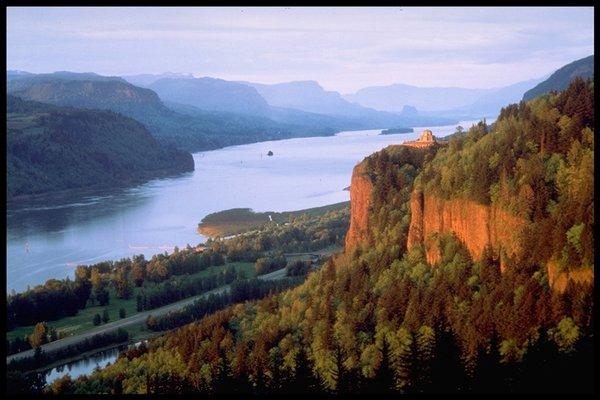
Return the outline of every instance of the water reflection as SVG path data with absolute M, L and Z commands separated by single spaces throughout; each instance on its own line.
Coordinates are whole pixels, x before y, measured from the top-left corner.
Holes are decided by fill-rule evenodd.
M 102 368 L 116 361 L 119 353 L 128 347 L 124 345 L 115 348 L 99 352 L 83 359 L 58 366 L 46 372 L 45 380 L 47 384 L 50 384 L 59 378 L 68 374 L 73 380 L 80 376 L 92 373 L 97 368 Z
M 138 347 L 143 343 L 148 343 L 144 340 L 130 345 L 121 345 L 117 347 L 101 351 L 93 354 L 83 359 L 67 363 L 60 365 L 47 371 L 45 378 L 46 384 L 50 384 L 59 378 L 68 374 L 73 380 L 80 376 L 90 374 L 98 368 L 103 368 L 110 364 L 114 363 L 117 359 L 120 352 L 128 348 Z

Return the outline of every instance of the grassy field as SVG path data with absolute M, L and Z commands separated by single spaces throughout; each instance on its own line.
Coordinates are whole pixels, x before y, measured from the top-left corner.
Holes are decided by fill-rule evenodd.
M 108 310 L 110 321 L 114 321 L 119 319 L 119 309 L 124 308 L 127 317 L 137 313 L 136 304 L 136 296 L 143 289 L 135 287 L 133 296 L 129 300 L 117 299 L 114 292 L 111 288 L 110 295 L 110 301 L 108 306 L 89 306 L 82 310 L 76 315 L 49 322 L 48 325 L 56 329 L 58 333 L 63 332 L 68 335 L 73 335 L 82 333 L 94 327 L 92 320 L 95 314 L 102 314 L 105 309 Z M 204 277 L 221 271 L 225 266 L 233 266 L 238 271 L 243 271 L 245 277 L 248 278 L 255 276 L 255 272 L 254 263 L 242 262 L 227 263 L 223 266 L 212 266 L 195 274 L 187 275 L 190 278 Z M 12 340 L 19 336 L 23 337 L 29 335 L 33 330 L 34 326 L 23 326 L 6 333 L 7 339 Z M 140 335 L 139 326 L 131 329 L 137 330 L 136 334 Z
M 207 215 L 198 225 L 198 231 L 202 234 L 212 237 L 233 235 L 261 228 L 270 222 L 269 215 L 275 223 L 283 223 L 287 222 L 292 218 L 296 218 L 303 215 L 312 216 L 319 216 L 331 211 L 342 209 L 349 206 L 349 202 L 342 202 L 335 204 L 296 211 L 278 212 L 265 212 L 257 213 L 247 208 L 239 208 L 221 211 Z

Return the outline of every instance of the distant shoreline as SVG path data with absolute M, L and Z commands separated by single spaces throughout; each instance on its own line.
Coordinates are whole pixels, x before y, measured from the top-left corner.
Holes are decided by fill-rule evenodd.
M 340 210 L 349 206 L 350 202 L 346 201 L 333 204 L 294 211 L 274 212 L 270 211 L 264 212 L 255 212 L 248 208 L 237 208 L 225 210 L 209 214 L 202 219 L 198 226 L 199 233 L 212 238 L 235 235 L 261 228 L 269 223 L 286 223 L 292 218 L 298 217 L 305 214 L 314 215 L 321 215 L 331 211 Z
M 102 190 L 115 191 L 135 187 L 156 179 L 171 178 L 181 174 L 190 173 L 195 171 L 195 169 L 186 171 L 170 170 L 164 170 L 150 171 L 146 176 L 134 178 L 124 181 L 112 183 L 105 183 L 75 188 L 63 189 L 47 192 L 28 194 L 23 194 L 7 198 L 7 209 L 11 210 L 10 206 L 25 201 L 33 201 L 56 200 L 62 197 L 70 197 L 68 196 L 81 197 L 99 195 L 101 193 L 93 193 Z M 105 191 L 102 195 L 108 194 Z M 18 208 L 13 208 L 13 210 L 18 210 Z
M 414 128 L 402 127 L 400 128 L 393 128 L 382 130 L 380 134 L 382 135 L 399 134 L 413 133 L 414 132 Z

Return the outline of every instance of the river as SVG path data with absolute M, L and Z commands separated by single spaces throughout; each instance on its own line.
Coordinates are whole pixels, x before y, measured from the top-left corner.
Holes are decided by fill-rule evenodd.
M 209 213 L 236 207 L 248 207 L 258 211 L 290 211 L 325 205 L 349 200 L 349 192 L 342 190 L 350 184 L 352 168 L 366 156 L 389 145 L 417 138 L 424 128 L 430 128 L 438 138 L 453 133 L 459 124 L 466 129 L 478 121 L 462 121 L 454 125 L 435 127 L 418 127 L 408 134 L 380 135 L 380 130 L 342 132 L 334 136 L 302 138 L 247 144 L 193 154 L 196 171 L 167 178 L 153 180 L 132 188 L 109 191 L 82 191 L 77 194 L 56 196 L 51 200 L 22 201 L 7 206 L 7 290 L 21 291 L 52 278 L 62 279 L 72 275 L 76 266 L 141 254 L 147 257 L 164 251 L 171 252 L 174 246 L 194 245 L 207 239 L 196 232 L 197 224 Z M 274 156 L 266 156 L 270 150 Z

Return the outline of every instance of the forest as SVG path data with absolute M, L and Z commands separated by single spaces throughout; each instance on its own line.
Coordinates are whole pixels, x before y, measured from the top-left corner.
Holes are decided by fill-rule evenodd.
M 586 268 L 594 240 L 585 230 L 593 227 L 593 210 L 586 201 L 593 198 L 593 186 L 586 184 L 593 153 L 593 82 L 575 81 L 565 92 L 548 94 L 531 102 L 506 107 L 492 128 L 482 123 L 457 136 L 444 148 L 427 150 L 387 148 L 366 159 L 369 174 L 375 182 L 370 218 L 370 238 L 353 252 L 333 257 L 300 286 L 260 300 L 231 306 L 177 329 L 151 342 L 145 351 L 123 354 L 113 365 L 50 390 L 54 393 L 268 393 L 319 392 L 323 393 L 538 392 L 591 392 L 593 383 L 593 305 L 592 286 L 571 281 L 563 293 L 550 288 L 544 261 L 556 254 L 565 257 L 571 268 Z M 548 252 L 533 251 L 501 272 L 498 261 L 488 248 L 481 259 L 473 260 L 465 246 L 452 235 L 443 236 L 441 260 L 432 268 L 419 246 L 407 251 L 406 239 L 410 217 L 408 203 L 415 184 L 450 196 L 455 189 L 483 203 L 507 200 L 495 195 L 494 185 L 508 179 L 512 193 L 530 192 L 529 208 L 513 208 L 528 215 L 534 227 L 548 220 L 561 226 L 584 224 L 582 231 L 560 230 L 566 238 L 549 241 Z M 473 174 L 487 176 L 481 165 L 470 167 L 461 159 L 491 149 L 481 162 L 492 171 L 481 184 L 472 179 Z M 537 164 L 542 172 L 527 179 L 522 174 L 522 164 Z M 460 177 L 449 181 L 433 175 L 433 169 Z M 549 190 L 526 190 L 522 188 L 541 184 Z M 570 201 L 570 212 L 560 207 Z
M 143 125 L 131 119 L 110 111 L 73 109 L 35 102 L 8 95 L 7 100 L 7 170 L 8 198 L 52 192 L 61 190 L 94 187 L 110 187 L 127 185 L 162 175 L 193 171 L 194 163 L 191 154 L 160 144 Z

